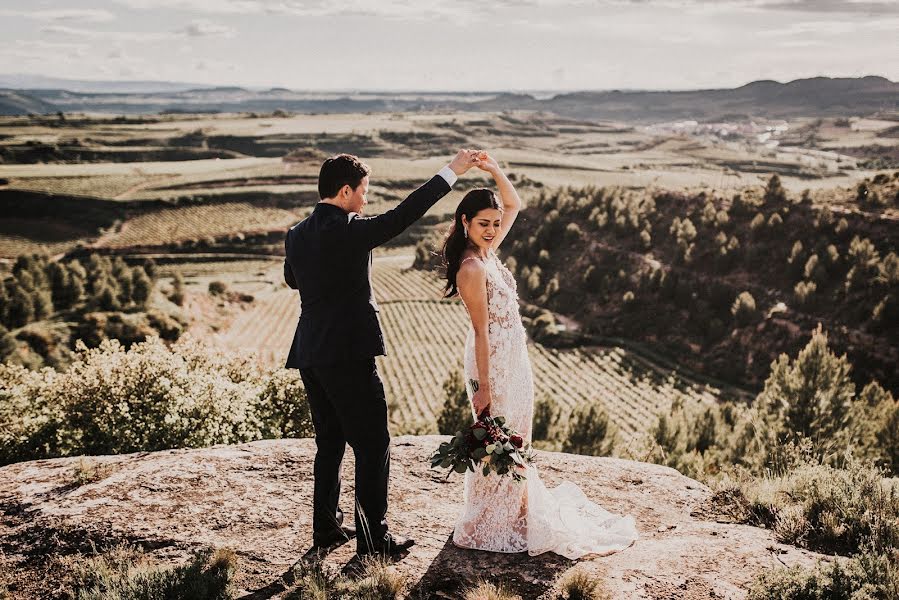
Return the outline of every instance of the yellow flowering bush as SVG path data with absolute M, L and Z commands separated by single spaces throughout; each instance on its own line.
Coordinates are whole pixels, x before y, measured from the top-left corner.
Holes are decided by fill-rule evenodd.
M 34 372 L 15 365 L 0 364 L 0 463 L 49 457 L 85 454 L 108 454 L 237 443 L 263 438 L 312 436 L 312 424 L 298 371 L 262 368 L 251 356 L 225 353 L 188 337 L 169 347 L 155 336 L 126 350 L 117 340 L 106 340 L 97 348 L 89 349 L 79 342 L 74 363 L 63 373 L 47 368 Z

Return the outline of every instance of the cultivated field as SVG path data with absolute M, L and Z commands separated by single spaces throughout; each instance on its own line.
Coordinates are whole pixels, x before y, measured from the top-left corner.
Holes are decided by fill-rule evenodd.
M 375 257 L 374 284 L 389 354 L 378 359 L 396 431 L 436 431 L 436 419 L 444 400 L 442 385 L 454 369 L 461 369 L 462 354 L 469 321 L 464 307 L 459 300 L 440 300 L 441 281 L 432 274 L 408 269 L 412 261 L 411 248 L 406 247 Z M 646 430 L 658 412 L 680 398 L 711 402 L 722 395 L 721 389 L 692 382 L 673 371 L 659 367 L 622 348 L 585 348 L 558 350 L 533 343 L 529 346 L 538 398 L 547 394 L 566 411 L 580 403 L 599 403 L 627 439 Z M 208 331 L 210 306 L 202 300 L 207 283 L 217 279 L 229 282 L 229 289 L 254 294 L 253 304 L 220 306 L 213 336 L 225 348 L 254 352 L 265 364 L 283 364 L 291 342 L 299 313 L 298 294 L 281 283 L 281 262 L 265 264 L 259 261 L 252 263 L 237 262 L 221 265 L 221 272 L 207 265 L 177 267 L 186 277 L 188 286 L 199 298 L 192 305 L 195 332 Z
M 385 212 L 444 165 L 457 147 L 489 148 L 516 179 L 526 203 L 544 190 L 585 185 L 698 191 L 726 198 L 748 187 L 759 187 L 775 172 L 792 195 L 809 188 L 842 199 L 880 167 L 867 157 L 896 151 L 895 120 L 827 119 L 732 124 L 662 123 L 648 126 L 563 119 L 542 113 L 500 113 L 250 116 L 238 114 L 158 116 L 124 122 L 84 119 L 50 123 L 23 118 L 0 118 L 0 207 L 6 212 L 0 231 L 0 256 L 9 259 L 23 252 L 65 253 L 80 246 L 106 253 L 159 258 L 162 281 L 177 271 L 185 277 L 188 295 L 183 308 L 156 294 L 159 307 L 187 319 L 189 333 L 213 340 L 227 348 L 251 350 L 270 365 L 283 362 L 298 318 L 298 296 L 281 283 L 283 230 L 304 217 L 317 200 L 316 179 L 322 158 L 337 151 L 355 152 L 374 168 L 368 213 Z M 433 432 L 443 399 L 442 383 L 460 364 L 468 320 L 461 303 L 440 300 L 441 283 L 425 272 L 409 270 L 415 239 L 404 239 L 398 246 L 379 249 L 375 266 L 375 283 L 389 355 L 379 360 L 397 430 Z M 539 396 L 548 395 L 566 410 L 581 402 L 601 404 L 626 438 L 646 430 L 658 412 L 683 396 L 710 402 L 729 392 L 705 386 L 621 348 L 552 349 L 532 343 L 531 356 Z M 428 222 L 413 233 L 419 236 L 447 221 L 466 190 L 491 183 L 472 172 L 429 212 Z M 253 301 L 206 293 L 212 281 L 222 281 L 230 291 L 251 295 Z M 89 219 L 77 209 L 90 205 Z

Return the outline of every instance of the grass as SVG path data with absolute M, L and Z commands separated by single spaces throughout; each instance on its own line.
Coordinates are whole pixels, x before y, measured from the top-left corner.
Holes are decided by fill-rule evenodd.
M 612 600 L 611 594 L 607 591 L 599 578 L 580 567 L 575 567 L 562 575 L 557 583 L 558 592 L 555 597 L 558 600 Z
M 96 482 L 101 480 L 108 476 L 110 472 L 109 466 L 100 464 L 90 458 L 80 457 L 73 467 L 72 474 L 73 482 L 79 487 L 87 484 Z
M 87 558 L 82 557 L 61 559 L 64 567 L 68 569 L 73 595 L 80 600 L 228 600 L 234 597 L 233 581 L 237 566 L 236 553 L 227 549 L 198 551 L 186 564 L 171 566 L 158 564 L 149 559 L 141 550 L 129 545 L 120 545 L 103 554 Z
M 501 583 L 497 584 L 489 582 L 480 582 L 475 586 L 466 591 L 463 597 L 466 600 L 522 600 L 521 596 L 516 594 Z
M 391 569 L 383 559 L 367 558 L 362 561 L 362 569 L 358 577 L 354 578 L 346 575 L 333 573 L 320 561 L 299 564 L 293 568 L 293 583 L 285 595 L 285 600 L 330 600 L 339 598 L 349 600 L 397 600 L 403 597 L 407 584 L 406 579 Z

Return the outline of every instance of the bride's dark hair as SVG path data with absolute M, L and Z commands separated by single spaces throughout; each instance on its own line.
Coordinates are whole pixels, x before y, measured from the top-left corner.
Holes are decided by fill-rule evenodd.
M 468 192 L 459 204 L 455 212 L 454 221 L 445 239 L 441 254 L 446 271 L 445 298 L 449 298 L 458 294 L 456 283 L 456 278 L 461 264 L 462 256 L 468 242 L 465 236 L 462 220 L 463 214 L 470 224 L 477 213 L 485 209 L 496 209 L 502 211 L 503 207 L 499 203 L 496 195 L 492 190 L 485 188 L 477 188 Z

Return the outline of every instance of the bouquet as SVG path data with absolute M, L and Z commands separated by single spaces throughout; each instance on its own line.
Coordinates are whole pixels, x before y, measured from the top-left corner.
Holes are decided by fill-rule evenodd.
M 491 417 L 484 411 L 477 420 L 464 431 L 457 432 L 449 442 L 442 442 L 431 458 L 431 468 L 448 468 L 447 478 L 454 472 L 462 474 L 469 470 L 481 469 L 485 477 L 492 471 L 502 476 L 509 475 L 515 481 L 521 481 L 526 478 L 522 473 L 525 467 L 533 462 L 533 456 L 529 445 L 525 445 L 522 436 L 505 424 L 505 418 L 501 416 Z M 477 381 L 471 381 L 472 388 L 477 389 Z

